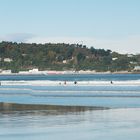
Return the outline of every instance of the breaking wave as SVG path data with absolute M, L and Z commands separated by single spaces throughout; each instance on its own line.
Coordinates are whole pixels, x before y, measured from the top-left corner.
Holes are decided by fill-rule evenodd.
M 44 80 L 40 80 L 24 81 L 17 81 L 19 80 L 15 81 L 16 80 L 12 81 L 1 81 L 1 85 L 25 85 L 40 86 L 59 86 L 57 85 L 73 86 L 75 81 L 57 81 Z M 76 81 L 77 82 L 76 85 L 81 86 L 94 86 L 98 85 L 96 86 L 101 85 L 99 86 L 104 85 L 108 86 L 113 85 L 111 86 L 115 85 L 122 86 L 120 85 L 124 86 L 131 85 L 133 86 L 138 85 L 140 86 L 140 80 L 130 80 L 126 81 L 112 81 L 112 84 L 111 81 Z

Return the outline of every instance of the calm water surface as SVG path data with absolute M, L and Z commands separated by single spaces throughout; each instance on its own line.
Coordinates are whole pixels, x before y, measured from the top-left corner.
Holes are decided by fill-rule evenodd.
M 34 140 L 42 140 L 46 139 L 51 140 L 60 140 L 64 139 L 71 140 L 97 140 L 101 139 L 108 140 L 139 140 L 140 138 L 140 117 L 139 119 L 140 113 L 140 109 L 136 109 L 132 108 L 130 109 L 118 109 L 102 110 L 79 112 L 68 112 L 61 114 L 54 113 L 50 113 L 43 111 L 27 111 L 7 113 L 0 113 L 0 139 L 5 140 L 25 140 L 29 139 Z

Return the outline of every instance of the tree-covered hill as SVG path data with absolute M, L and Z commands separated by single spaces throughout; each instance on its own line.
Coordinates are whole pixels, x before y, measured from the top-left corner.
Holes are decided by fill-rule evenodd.
M 125 70 L 129 71 L 133 70 L 134 66 L 139 65 L 140 65 L 140 55 L 132 55 L 130 56 L 126 54 L 126 55 L 119 54 L 115 52 L 111 52 L 111 50 L 97 49 L 93 48 L 95 47 L 88 48 L 84 45 L 78 44 L 53 44 L 49 43 L 43 44 L 34 44 L 36 43 L 31 44 L 23 43 L 1 42 L 0 45 L 0 69 L 11 69 L 13 73 L 14 72 L 17 72 L 23 70 L 28 70 L 33 68 L 37 68 L 40 70 L 86 70 L 107 71 L 120 71 Z

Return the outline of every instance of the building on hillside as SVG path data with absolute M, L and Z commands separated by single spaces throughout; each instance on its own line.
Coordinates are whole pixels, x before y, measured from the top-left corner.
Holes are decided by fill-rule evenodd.
M 9 58 L 4 58 L 4 62 L 12 62 L 13 60 Z
M 140 66 L 135 66 L 134 69 L 134 71 L 140 71 Z
M 11 74 L 13 72 L 10 70 L 3 70 L 2 69 L 1 74 Z
M 111 59 L 114 61 L 118 59 L 119 58 L 115 57 Z
M 39 70 L 37 69 L 33 69 L 28 71 L 30 72 L 28 73 L 39 73 Z
M 67 64 L 67 60 L 63 60 L 63 64 Z
M 29 71 L 20 71 L 17 73 L 22 74 L 29 74 Z

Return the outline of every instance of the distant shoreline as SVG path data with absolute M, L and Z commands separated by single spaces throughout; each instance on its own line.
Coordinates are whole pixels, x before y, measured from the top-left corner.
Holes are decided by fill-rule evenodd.
M 96 74 L 94 75 L 99 74 L 140 74 L 140 72 L 130 72 L 122 71 L 118 72 L 120 71 L 116 72 L 68 72 L 64 71 L 58 72 L 56 70 L 56 74 L 55 72 L 51 73 L 52 72 L 44 73 L 0 73 L 0 76 L 4 76 L 4 75 L 8 76 L 12 76 L 13 75 L 14 76 L 15 75 L 19 76 L 17 75 L 21 76 L 19 75 L 23 76 L 26 75 L 24 76 L 28 75 L 26 76 L 30 75 L 28 76 L 33 75 L 47 75 L 45 76 L 50 75 L 87 75 Z

